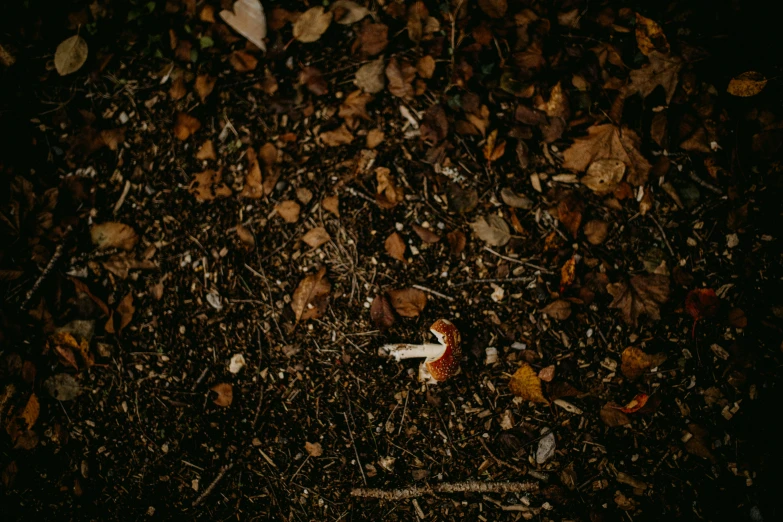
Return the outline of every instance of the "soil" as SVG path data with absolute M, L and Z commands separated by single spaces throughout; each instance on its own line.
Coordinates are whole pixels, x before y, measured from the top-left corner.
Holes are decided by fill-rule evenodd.
M 0 32 L 0 295 L 0 461 L 5 520 L 579 520 L 779 520 L 781 448 L 775 420 L 783 399 L 781 271 L 781 68 L 770 53 L 777 39 L 772 17 L 760 6 L 735 3 L 508 2 L 371 2 L 363 19 L 343 24 L 357 4 L 325 3 L 329 26 L 308 43 L 296 19 L 319 3 L 266 1 L 265 53 L 229 27 L 218 12 L 233 2 L 182 0 L 25 2 L 4 6 Z M 386 343 L 433 343 L 429 326 L 442 317 L 461 331 L 460 372 L 435 385 L 418 382 L 419 360 L 392 361 L 379 350 Z M 54 50 L 77 33 L 90 48 L 85 63 L 68 75 L 58 74 Z M 465 481 L 473 492 L 432 491 L 400 500 L 374 499 L 365 489 L 438 488 Z M 357 79 L 357 71 L 380 59 L 379 90 Z M 676 69 L 667 82 L 660 73 L 639 81 L 657 62 Z M 527 483 L 523 492 L 491 490 L 497 482 Z

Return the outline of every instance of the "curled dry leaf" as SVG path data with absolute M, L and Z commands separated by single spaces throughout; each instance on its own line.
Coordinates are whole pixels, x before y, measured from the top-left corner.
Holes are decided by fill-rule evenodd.
M 233 3 L 232 11 L 223 10 L 219 13 L 221 18 L 231 27 L 253 44 L 262 50 L 267 50 L 264 41 L 267 31 L 267 24 L 265 14 L 262 6 L 259 0 L 239 0 Z
M 376 201 L 381 208 L 388 209 L 392 208 L 404 200 L 404 192 L 402 188 L 397 186 L 393 176 L 388 168 L 384 167 L 379 167 L 375 169 L 377 185 L 376 194 Z
M 382 57 L 365 64 L 357 70 L 354 81 L 355 85 L 367 93 L 374 94 L 380 92 L 384 89 L 386 82 L 384 74 L 384 59 Z
M 621 371 L 629 380 L 634 381 L 643 375 L 646 371 L 663 363 L 667 358 L 665 354 L 659 353 L 651 355 L 636 347 L 627 347 L 622 354 Z
M 320 247 L 331 239 L 330 235 L 324 227 L 314 227 L 307 232 L 302 238 L 302 241 L 312 248 L 314 249 Z
M 751 97 L 760 93 L 765 87 L 768 80 L 760 73 L 753 71 L 749 71 L 743 73 L 736 77 L 731 79 L 727 88 L 727 92 L 733 96 L 742 97 Z
M 576 277 L 576 267 L 577 257 L 575 254 L 565 262 L 561 269 L 561 276 L 559 290 L 561 294 L 573 285 Z
M 245 227 L 240 224 L 235 229 L 237 234 L 244 248 L 248 252 L 254 250 L 256 244 L 255 237 L 251 231 Z
M 233 386 L 229 383 L 221 383 L 214 386 L 209 389 L 217 394 L 213 402 L 218 406 L 223 407 L 227 407 L 231 405 L 233 401 Z
M 328 302 L 329 294 L 331 290 L 331 285 L 326 277 L 326 269 L 322 267 L 317 273 L 306 276 L 299 284 L 294 292 L 291 305 L 296 317 L 296 321 L 304 320 L 321 317 L 325 313 Z
M 131 290 L 120 302 L 115 312 L 110 316 L 105 326 L 106 333 L 121 333 L 124 328 L 127 327 L 132 320 L 136 309 L 133 303 L 133 294 Z
M 594 245 L 598 245 L 604 242 L 608 235 L 609 226 L 607 222 L 600 220 L 592 220 L 585 223 L 583 230 L 588 242 Z
M 293 25 L 293 35 L 296 40 L 305 43 L 311 43 L 320 39 L 331 23 L 332 19 L 332 11 L 325 11 L 324 7 L 317 6 L 309 9 L 299 16 L 299 17 Z
M 669 277 L 665 275 L 652 274 L 632 276 L 628 282 L 624 281 L 607 285 L 607 290 L 614 298 L 609 306 L 620 310 L 626 323 L 636 326 L 640 315 L 645 312 L 651 319 L 657 320 L 661 318 L 659 306 L 667 301 L 669 296 Z
M 636 133 L 626 127 L 621 129 L 611 124 L 592 125 L 587 130 L 589 134 L 585 137 L 575 139 L 573 145 L 564 151 L 564 160 L 563 167 L 576 171 L 585 171 L 591 163 L 603 159 L 613 159 L 621 161 L 626 165 L 629 181 L 635 185 L 642 185 L 646 179 L 652 167 L 639 150 L 640 139 Z
M 636 14 L 636 22 L 635 33 L 638 47 L 643 54 L 648 56 L 655 51 L 665 54 L 670 53 L 670 48 L 666 37 L 661 28 L 656 22 L 637 13 Z
M 559 321 L 567 319 L 571 314 L 571 303 L 565 300 L 557 299 L 559 300 L 554 301 L 540 311 L 548 316 Z
M 393 258 L 403 262 L 407 262 L 405 257 L 406 245 L 401 235 L 398 232 L 394 232 L 388 236 L 384 243 L 385 248 L 387 253 Z
M 626 170 L 626 164 L 619 160 L 606 158 L 598 160 L 591 163 L 587 170 L 586 175 L 581 178 L 580 182 L 597 194 L 601 195 L 613 192 L 619 183 L 621 182 Z
M 639 393 L 629 402 L 623 407 L 619 408 L 622 412 L 627 414 L 634 413 L 638 411 L 645 406 L 649 399 L 648 395 L 643 393 Z
M 386 294 L 379 294 L 374 299 L 370 308 L 370 313 L 371 319 L 376 326 L 381 329 L 385 329 L 390 328 L 396 321 L 394 310 L 390 301 Z
M 585 206 L 583 201 L 576 192 L 571 192 L 558 203 L 557 212 L 557 218 L 571 234 L 575 238 L 577 238 L 582 219 L 582 214 Z
M 426 305 L 427 301 L 427 295 L 423 291 L 413 288 L 406 288 L 402 289 L 388 291 L 392 306 L 401 317 L 416 317 L 422 312 Z
M 222 181 L 222 172 L 210 169 L 194 175 L 193 179 L 190 184 L 188 189 L 191 194 L 195 197 L 197 201 L 203 202 L 230 196 L 232 193 L 231 189 Z
M 174 133 L 177 139 L 181 141 L 187 140 L 190 136 L 201 128 L 201 124 L 198 119 L 185 113 L 178 113 L 177 116 L 174 128 Z
M 503 218 L 493 214 L 493 215 L 479 217 L 476 221 L 470 224 L 473 231 L 477 236 L 491 246 L 502 246 L 508 243 L 511 237 L 510 230 L 508 225 Z
M 54 65 L 59 75 L 64 76 L 75 72 L 83 66 L 88 56 L 88 46 L 85 40 L 79 35 L 75 35 L 60 43 L 57 48 L 54 57 Z
M 338 116 L 344 119 L 349 128 L 355 129 L 358 125 L 360 119 L 369 120 L 370 118 L 367 113 L 366 106 L 373 98 L 370 94 L 366 93 L 361 90 L 357 90 L 347 95 L 339 109 Z
M 523 363 L 512 376 L 509 382 L 509 388 L 512 393 L 526 401 L 548 404 L 548 402 L 543 395 L 541 385 L 541 381 L 533 368 L 528 363 Z
M 96 224 L 92 226 L 90 231 L 92 241 L 98 250 L 103 250 L 113 248 L 119 248 L 128 251 L 132 250 L 136 245 L 139 239 L 137 234 L 133 228 L 122 223 L 116 222 L 107 222 L 100 224 Z
M 336 129 L 324 132 L 319 135 L 320 141 L 325 145 L 332 147 L 334 147 L 346 144 L 350 144 L 353 140 L 353 136 L 346 126 L 345 123 Z
M 534 204 L 534 202 L 525 196 L 517 194 L 507 187 L 501 190 L 501 198 L 505 204 L 513 208 L 518 208 L 528 210 L 532 208 Z
M 315 443 L 305 442 L 305 448 L 307 452 L 310 457 L 318 457 L 323 454 L 323 450 L 321 444 L 317 442 Z
M 298 221 L 300 214 L 301 208 L 299 204 L 292 200 L 288 200 L 280 203 L 275 206 L 275 210 L 286 223 L 294 223 Z

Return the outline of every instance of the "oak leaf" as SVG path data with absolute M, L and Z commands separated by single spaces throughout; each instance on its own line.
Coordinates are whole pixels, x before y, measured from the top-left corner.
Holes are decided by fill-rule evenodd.
M 509 382 L 509 389 L 514 395 L 521 398 L 526 401 L 548 404 L 547 400 L 543 395 L 541 385 L 541 381 L 534 369 L 528 363 L 523 363 L 512 376 Z
M 666 94 L 666 103 L 670 103 L 679 81 L 679 72 L 683 65 L 682 59 L 678 57 L 662 54 L 654 50 L 648 57 L 649 63 L 636 70 L 632 70 L 629 75 L 631 82 L 625 88 L 623 93 L 626 97 L 638 92 L 644 99 L 650 95 L 656 87 L 661 86 Z

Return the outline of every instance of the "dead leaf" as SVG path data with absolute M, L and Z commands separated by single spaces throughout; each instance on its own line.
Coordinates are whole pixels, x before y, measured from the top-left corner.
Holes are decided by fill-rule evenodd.
M 507 4 L 507 0 L 479 0 L 478 3 L 479 7 L 491 18 L 499 19 L 504 17 L 507 11 L 508 6 Z
M 446 235 L 450 248 L 451 254 L 455 256 L 459 256 L 463 251 L 466 245 L 466 236 L 462 231 L 458 230 L 454 230 L 450 232 Z
M 184 77 L 181 75 L 174 79 L 169 90 L 169 95 L 172 100 L 176 101 L 182 98 L 187 95 L 187 90 L 185 81 Z
M 321 444 L 317 442 L 315 443 L 305 442 L 305 448 L 310 457 L 318 457 L 323 454 L 323 450 Z
M 688 452 L 701 458 L 709 460 L 714 463 L 716 459 L 710 450 L 711 444 L 709 438 L 709 433 L 702 427 L 694 423 L 690 423 L 688 426 L 688 430 L 692 436 L 685 442 L 685 448 Z
M 178 113 L 174 129 L 174 133 L 177 139 L 181 141 L 187 140 L 190 136 L 201 128 L 201 124 L 198 119 L 185 113 Z
M 381 53 L 388 46 L 388 28 L 385 24 L 379 23 L 372 23 L 365 21 L 359 32 L 356 46 L 365 54 L 371 56 Z
M 245 173 L 243 188 L 239 196 L 253 199 L 258 199 L 263 197 L 265 193 L 264 188 L 263 177 L 260 164 L 259 157 L 254 149 L 251 147 L 247 149 L 246 154 L 248 165 L 247 169 Z
M 559 292 L 562 294 L 573 285 L 576 277 L 576 266 L 577 256 L 574 255 L 565 262 L 561 269 L 561 276 L 559 288 Z
M 369 149 L 374 149 L 384 141 L 385 135 L 383 131 L 377 128 L 371 130 L 367 133 L 366 140 L 366 147 Z
M 221 18 L 231 27 L 253 44 L 262 50 L 267 50 L 263 40 L 267 32 L 267 24 L 265 14 L 262 6 L 259 0 L 239 0 L 233 3 L 232 11 L 223 10 L 219 13 Z
M 483 137 L 486 133 L 486 131 L 489 124 L 489 119 L 490 115 L 488 107 L 486 105 L 482 105 L 477 113 L 468 112 L 466 115 L 467 120 L 480 132 Z
M 491 132 L 486 141 L 482 151 L 486 160 L 490 163 L 502 157 L 505 151 L 506 142 L 503 140 L 498 141 L 497 138 L 498 134 L 498 130 L 496 129 Z
M 293 35 L 296 40 L 305 43 L 311 43 L 319 40 L 330 25 L 332 20 L 332 11 L 325 11 L 324 7 L 320 6 L 316 6 L 309 9 L 299 16 L 299 17 L 293 25 Z
M 354 83 L 359 88 L 368 93 L 373 94 L 380 92 L 384 89 L 386 83 L 384 73 L 385 68 L 383 56 L 378 59 L 365 64 L 358 69 L 355 76 Z
M 760 93 L 765 87 L 768 81 L 762 74 L 755 71 L 747 71 L 730 80 L 727 89 L 728 94 L 739 97 L 751 97 Z
M 338 0 L 331 4 L 331 10 L 334 14 L 334 20 L 341 25 L 351 25 L 361 20 L 370 14 L 370 12 L 367 8 L 356 3 L 350 0 Z
M 390 290 L 389 295 L 392 305 L 397 313 L 403 317 L 417 317 L 425 308 L 427 301 L 427 295 L 423 291 L 413 288 L 403 288 L 405 289 Z
M 357 90 L 347 95 L 339 109 L 338 116 L 344 119 L 348 127 L 352 129 L 356 129 L 360 119 L 370 120 L 368 113 L 367 115 L 366 105 L 373 99 L 372 95 L 365 93 L 361 90 Z
M 315 67 L 307 66 L 302 69 L 299 78 L 299 83 L 306 86 L 308 90 L 317 96 L 323 96 L 329 92 L 329 86 L 321 71 Z
M 551 365 L 541 369 L 538 374 L 539 379 L 544 382 L 550 382 L 554 379 L 556 366 Z
M 575 238 L 577 238 L 582 219 L 582 215 L 584 210 L 584 203 L 576 192 L 570 192 L 558 203 L 557 212 L 557 218 L 570 233 Z
M 421 78 L 429 79 L 433 77 L 436 65 L 435 59 L 429 55 L 425 55 L 418 60 L 416 67 L 418 73 Z
M 212 140 L 206 140 L 201 146 L 197 152 L 196 157 L 199 161 L 208 160 L 217 160 L 215 149 Z
M 248 253 L 255 249 L 256 244 L 255 237 L 252 232 L 245 227 L 241 225 L 237 225 L 235 229 L 238 236 L 244 248 Z
M 63 401 L 73 400 L 82 393 L 82 389 L 74 377 L 69 374 L 61 373 L 53 376 L 46 380 L 43 385 L 51 397 L 55 398 L 56 400 Z
M 336 217 L 340 218 L 339 205 L 339 196 L 328 196 L 324 197 L 321 203 L 321 207 L 328 212 L 333 213 Z
M 501 190 L 501 198 L 505 204 L 513 208 L 518 208 L 528 210 L 534 206 L 534 202 L 524 195 L 518 195 L 509 188 L 507 187 Z
M 485 217 L 480 217 L 474 222 L 470 224 L 473 231 L 477 236 L 491 246 L 502 246 L 508 243 L 511 237 L 509 226 L 504 219 L 499 216 L 493 214 Z
M 334 147 L 342 145 L 349 144 L 353 141 L 353 136 L 346 126 L 345 123 L 336 129 L 324 132 L 319 135 L 319 138 L 322 143 L 327 146 Z
M 245 50 L 234 50 L 229 56 L 229 62 L 236 71 L 242 73 L 252 71 L 256 69 L 258 62 L 257 58 Z
M 301 208 L 299 204 L 292 200 L 288 200 L 280 203 L 275 206 L 275 210 L 286 223 L 294 223 L 298 221 Z
M 571 314 L 571 303 L 568 301 L 559 299 L 554 301 L 541 310 L 541 312 L 554 319 L 561 321 L 567 319 Z
M 392 257 L 403 262 L 408 262 L 405 258 L 406 245 L 401 235 L 397 232 L 393 232 L 385 241 L 384 245 L 387 253 Z
M 666 93 L 666 103 L 670 103 L 679 81 L 679 72 L 683 65 L 682 58 L 666 55 L 654 51 L 648 56 L 649 62 L 640 69 L 632 70 L 629 75 L 631 82 L 623 91 L 623 95 L 627 97 L 638 92 L 644 99 L 648 96 L 660 85 Z
M 645 406 L 649 399 L 648 395 L 643 393 L 639 393 L 628 403 L 624 406 L 618 409 L 622 412 L 627 414 L 634 413 L 638 411 Z
M 203 202 L 213 200 L 217 198 L 227 197 L 231 195 L 232 191 L 227 185 L 223 183 L 221 171 L 215 171 L 210 169 L 194 175 L 193 179 L 190 184 L 188 189 L 191 194 L 193 194 L 197 201 Z
M 79 35 L 73 35 L 59 44 L 55 52 L 54 59 L 54 65 L 59 75 L 63 76 L 74 73 L 82 67 L 86 61 L 88 56 L 88 46 L 85 40 Z
M 374 299 L 370 308 L 370 313 L 371 319 L 376 326 L 381 329 L 387 329 L 394 325 L 396 320 L 394 310 L 390 301 L 386 294 L 379 294 Z
M 659 353 L 651 355 L 636 347 L 627 347 L 622 353 L 621 371 L 629 380 L 633 381 L 637 379 L 650 369 L 658 366 L 664 362 L 667 358 L 665 354 Z
M 696 321 L 714 316 L 717 312 L 720 305 L 720 302 L 714 290 L 707 288 L 698 288 L 690 291 L 686 297 L 685 308 L 687 312 Z
M 117 307 L 115 313 L 110 316 L 105 326 L 106 332 L 120 334 L 125 327 L 127 327 L 132 320 L 135 312 L 135 308 L 133 304 L 133 293 L 129 292 L 120 302 Z
M 523 363 L 512 376 L 509 382 L 509 389 L 515 396 L 521 397 L 523 400 L 546 404 L 550 404 L 543 395 L 541 385 L 541 381 L 533 368 L 528 363 Z
M 638 47 L 641 52 L 647 56 L 654 52 L 659 52 L 663 54 L 667 54 L 671 51 L 665 35 L 659 25 L 654 21 L 641 15 L 637 11 L 636 16 L 636 22 L 635 33 Z
M 631 277 L 629 282 L 624 281 L 607 285 L 607 290 L 614 298 L 609 306 L 620 310 L 626 323 L 636 326 L 638 322 L 638 317 L 645 312 L 650 318 L 656 320 L 660 319 L 660 313 L 659 306 L 667 301 L 669 296 L 669 277 L 665 275 L 651 274 L 653 275 L 638 275 Z
M 376 194 L 376 201 L 381 208 L 388 209 L 392 208 L 404 200 L 404 192 L 402 188 L 397 186 L 394 178 L 391 174 L 390 168 L 382 167 L 377 167 L 375 170 L 377 183 Z
M 743 310 L 739 308 L 734 308 L 729 311 L 728 318 L 729 324 L 736 328 L 743 328 L 747 327 L 748 320 Z
M 147 270 L 156 268 L 156 266 L 152 261 L 146 260 L 139 260 L 134 256 L 126 252 L 121 252 L 100 263 L 104 269 L 123 279 L 127 279 L 128 275 L 131 270 Z
M 588 136 L 575 139 L 573 145 L 565 150 L 563 167 L 569 169 L 580 172 L 585 171 L 590 164 L 600 159 L 615 159 L 623 162 L 628 170 L 628 181 L 637 186 L 643 184 L 646 180 L 651 167 L 650 163 L 646 160 L 639 150 L 640 139 L 636 133 L 626 127 L 621 129 L 611 124 L 594 125 L 587 129 Z
M 434 244 L 440 241 L 440 236 L 428 228 L 426 228 L 417 224 L 413 224 L 412 227 L 413 229 L 420 238 L 420 239 L 426 243 Z
M 311 229 L 302 237 L 302 241 L 313 249 L 318 248 L 327 242 L 331 239 L 330 235 L 324 227 L 315 227 Z
M 627 425 L 631 423 L 630 418 L 611 403 L 607 403 L 602 408 L 599 414 L 603 422 L 609 427 L 618 427 Z
M 439 104 L 434 104 L 425 111 L 420 128 L 420 135 L 422 140 L 427 143 L 434 145 L 443 140 L 447 137 L 449 128 L 448 122 L 444 108 Z
M 204 104 L 205 100 L 213 90 L 215 86 L 217 79 L 207 74 L 198 75 L 194 84 L 195 91 L 198 95 Z
M 232 384 L 228 383 L 221 383 L 213 386 L 209 389 L 216 393 L 216 397 L 213 401 L 217 406 L 224 407 L 228 407 L 232 404 L 233 400 L 233 388 Z
M 116 222 L 108 222 L 100 224 L 96 224 L 92 226 L 90 232 L 92 241 L 98 250 L 104 250 L 112 248 L 120 248 L 129 251 L 135 247 L 139 239 L 137 234 L 133 228 L 122 223 Z
M 326 269 L 322 267 L 317 273 L 306 276 L 299 284 L 293 294 L 291 305 L 296 317 L 296 321 L 305 320 L 321 317 L 325 313 L 331 288 L 331 284 L 326 277 Z
M 407 62 L 399 63 L 395 56 L 389 62 L 385 70 L 386 76 L 389 82 L 389 91 L 395 96 L 408 99 L 413 97 L 414 90 L 412 84 L 416 74 L 416 69 Z
M 580 182 L 589 188 L 590 190 L 599 195 L 607 194 L 613 192 L 622 179 L 625 173 L 626 167 L 625 163 L 616 159 L 600 159 L 591 163 L 587 170 L 586 175 L 581 178 Z
M 604 242 L 608 235 L 609 225 L 605 221 L 599 220 L 591 220 L 586 223 L 583 229 L 585 236 L 590 244 L 594 245 L 598 245 Z

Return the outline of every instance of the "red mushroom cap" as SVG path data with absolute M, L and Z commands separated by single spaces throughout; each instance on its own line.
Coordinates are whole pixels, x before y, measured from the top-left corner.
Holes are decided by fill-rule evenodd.
M 425 361 L 426 367 L 433 379 L 439 381 L 443 381 L 454 375 L 459 370 L 459 363 L 462 354 L 461 349 L 461 337 L 459 332 L 455 326 L 449 321 L 444 319 L 438 319 L 431 327 L 431 332 L 437 337 L 439 342 L 444 345 L 445 348 L 438 358 L 429 359 Z

